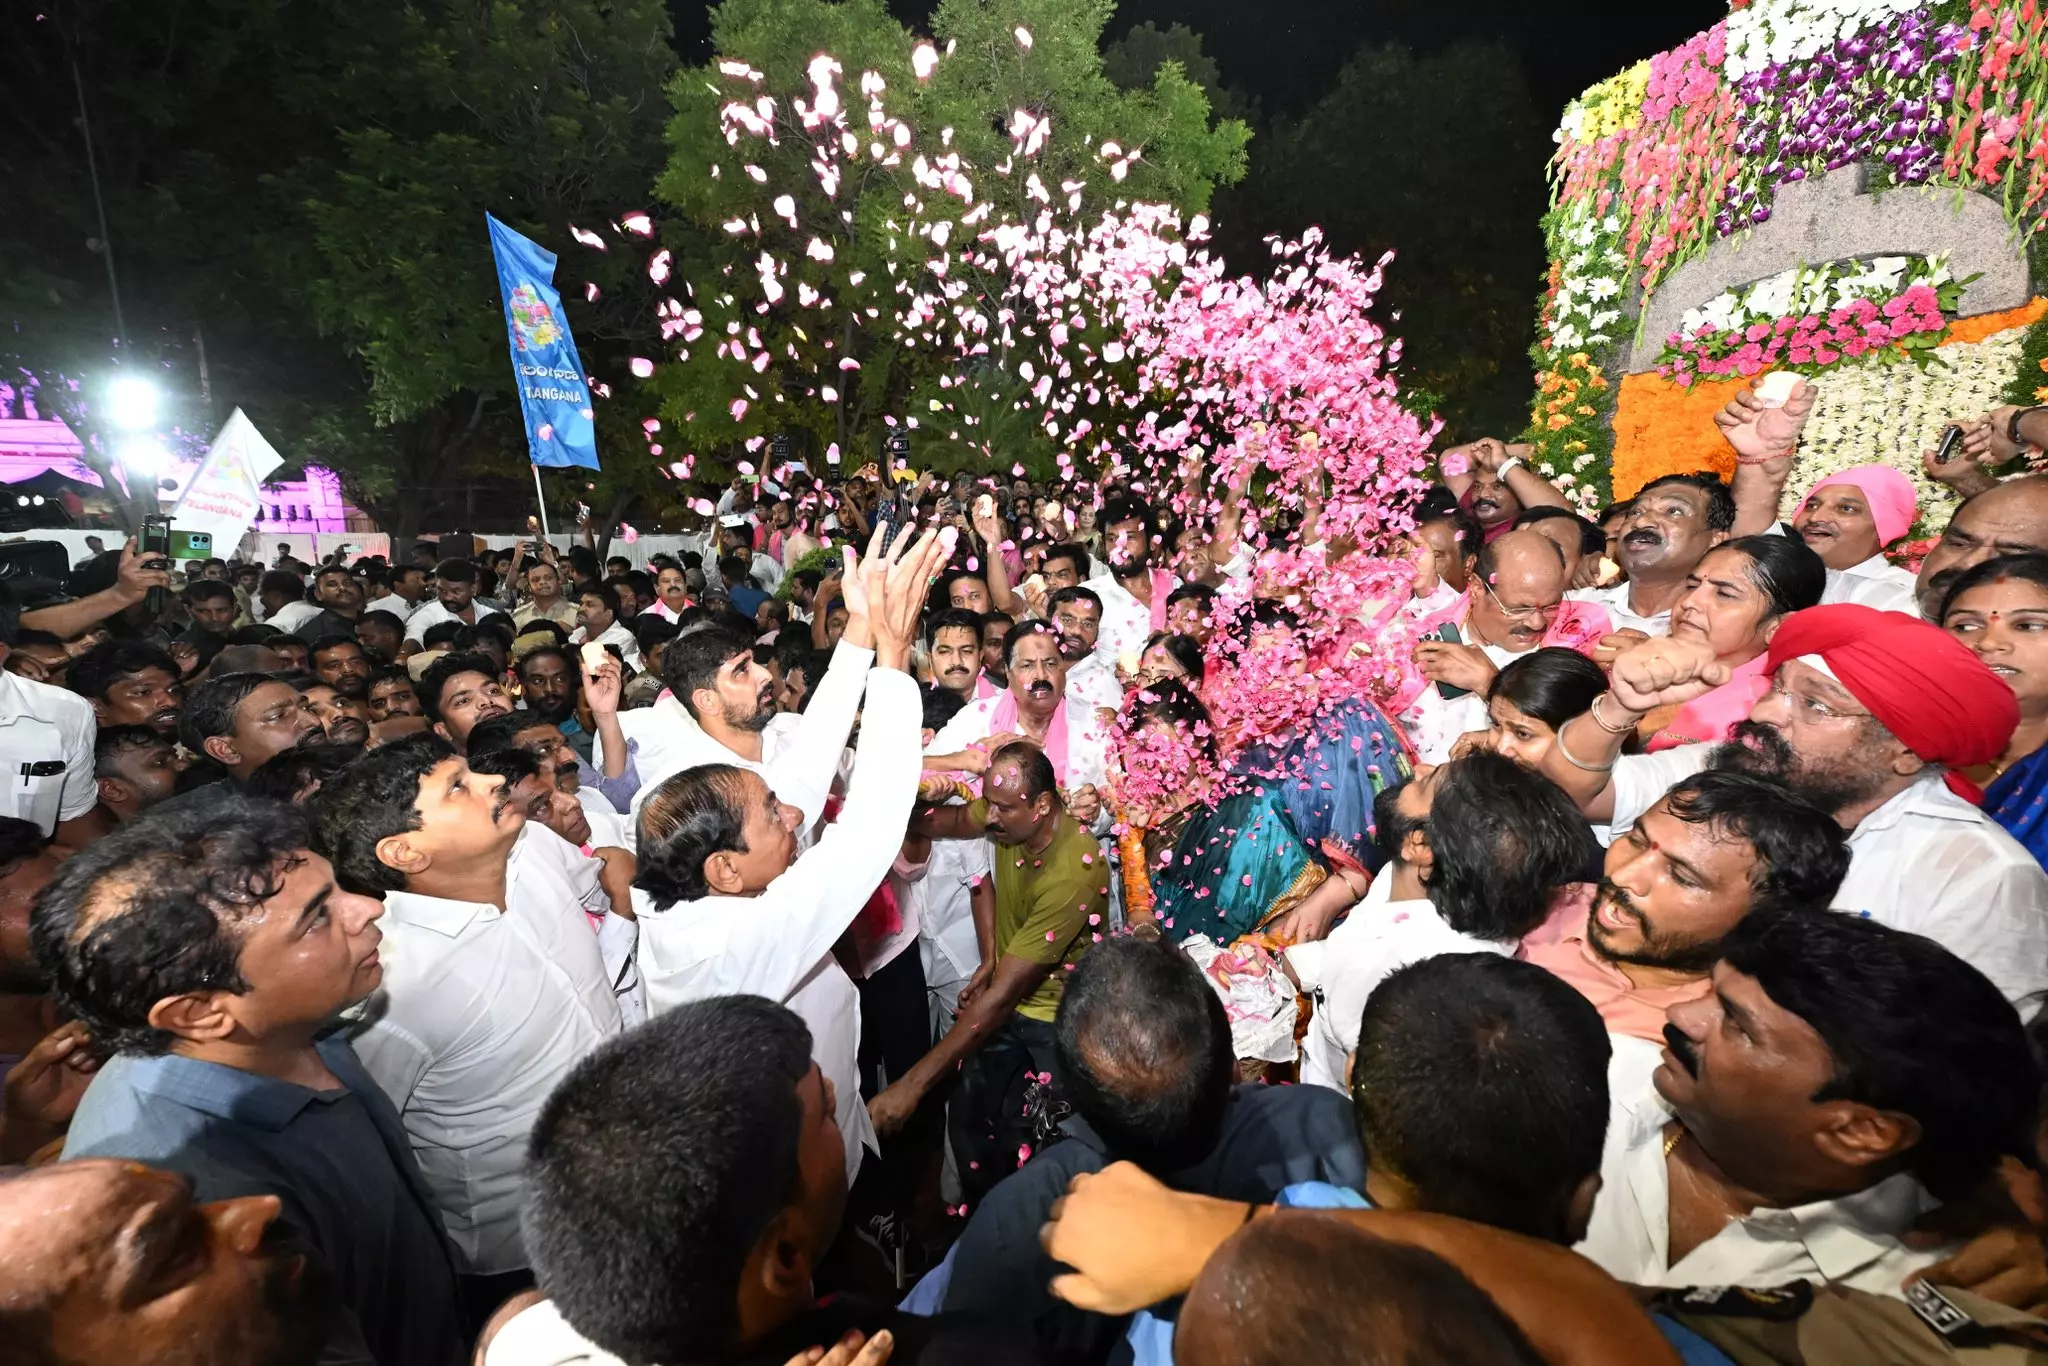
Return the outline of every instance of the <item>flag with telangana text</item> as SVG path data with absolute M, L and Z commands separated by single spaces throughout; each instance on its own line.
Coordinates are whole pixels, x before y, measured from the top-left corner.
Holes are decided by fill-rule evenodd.
M 587 383 L 553 280 L 557 256 L 487 214 L 486 218 L 503 297 L 510 351 L 533 464 L 542 467 L 578 466 L 598 470 L 592 403 Z

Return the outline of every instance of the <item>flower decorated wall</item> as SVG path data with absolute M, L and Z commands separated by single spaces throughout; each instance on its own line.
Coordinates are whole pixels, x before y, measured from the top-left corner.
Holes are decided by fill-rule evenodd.
M 1936 513 L 1948 494 L 1924 479 L 1919 459 L 1946 423 L 2010 402 L 2048 402 L 2048 301 L 2041 300 L 2048 227 L 2048 0 L 1738 0 L 1724 22 L 1589 89 L 1568 107 L 1556 135 L 1552 208 L 1544 223 L 1550 261 L 1535 347 L 1536 395 L 1528 432 L 1538 466 L 1589 511 L 1667 472 L 1734 466 L 1711 418 L 1735 391 L 1780 368 L 1806 375 L 1821 390 L 1789 487 L 1794 496 L 1832 468 L 1883 458 L 1922 482 L 1923 512 Z

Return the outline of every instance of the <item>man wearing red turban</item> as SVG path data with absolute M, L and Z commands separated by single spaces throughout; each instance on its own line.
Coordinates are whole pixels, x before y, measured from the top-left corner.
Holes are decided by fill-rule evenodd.
M 1651 755 L 1620 756 L 1621 740 L 1652 708 L 1690 700 L 1726 680 L 1709 647 L 1669 638 L 1646 641 L 1616 657 L 1609 687 L 1589 713 L 1565 723 L 1542 768 L 1574 797 L 1588 817 L 1625 831 L 1675 782 L 1711 766 L 1778 779 L 1825 808 L 1849 831 L 1851 866 L 1832 904 L 1939 942 L 1983 972 L 2029 1017 L 2048 994 L 2048 875 L 2027 851 L 1976 807 L 1977 790 L 1955 771 L 1999 757 L 2018 720 L 2010 690 L 1963 646 L 1930 623 L 1846 602 L 1789 615 L 1771 642 L 1767 661 L 1773 685 L 1723 744 L 1682 746 Z

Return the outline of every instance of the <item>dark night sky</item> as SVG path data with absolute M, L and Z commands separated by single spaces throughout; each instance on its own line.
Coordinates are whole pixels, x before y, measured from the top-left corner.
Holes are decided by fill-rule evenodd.
M 1361 43 L 1402 40 L 1426 51 L 1463 39 L 1500 40 L 1521 53 L 1532 88 L 1550 115 L 1586 86 L 1643 57 L 1675 45 L 1726 15 L 1726 0 L 1366 0 L 1121 0 L 1109 36 L 1147 20 L 1163 28 L 1181 22 L 1203 35 L 1205 52 L 1218 62 L 1225 83 L 1255 96 L 1271 112 L 1294 112 L 1314 101 L 1333 81 L 1344 61 Z M 687 60 L 709 57 L 706 6 L 675 0 L 671 7 L 679 44 Z M 905 22 L 922 29 L 933 6 L 930 0 L 890 0 L 890 8 Z

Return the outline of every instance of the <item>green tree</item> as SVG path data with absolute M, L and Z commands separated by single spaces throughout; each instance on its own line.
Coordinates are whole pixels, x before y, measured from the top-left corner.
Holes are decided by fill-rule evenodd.
M 1022 379 L 1005 367 L 997 337 L 968 394 L 949 387 L 959 369 L 956 319 L 902 317 L 915 294 L 953 285 L 961 308 L 989 294 L 962 254 L 980 228 L 972 213 L 1028 220 L 1040 207 L 1031 190 L 1065 199 L 1068 182 L 1086 182 L 1091 200 L 1152 199 L 1203 209 L 1214 187 L 1240 178 L 1249 131 L 1238 121 L 1213 122 L 1206 96 L 1175 61 L 1160 64 L 1146 87 L 1125 92 L 1107 78 L 1098 45 L 1112 6 L 1105 0 L 1022 0 L 999 7 L 943 0 L 933 17 L 933 44 L 946 55 L 922 80 L 912 65 L 918 37 L 892 19 L 879 0 L 725 0 L 713 14 L 714 61 L 671 82 L 670 160 L 656 192 L 677 211 L 663 229 L 689 287 L 678 301 L 689 313 L 651 386 L 709 474 L 721 475 L 783 433 L 812 464 L 833 444 L 850 465 L 875 456 L 892 415 L 920 422 L 919 459 L 945 466 L 986 459 L 990 450 L 1049 467 L 1050 443 L 1019 407 Z M 804 119 L 819 97 L 810 64 L 822 52 L 840 63 L 831 85 L 848 112 L 853 155 L 838 147 L 841 132 Z M 1050 123 L 1050 136 L 1030 159 L 1018 156 L 1010 135 L 1017 112 Z M 772 138 L 742 130 L 732 143 L 720 113 L 736 104 L 774 129 Z M 973 197 L 932 184 L 936 162 L 953 154 Z M 883 125 L 870 128 L 866 75 L 879 78 Z M 936 283 L 926 268 L 938 255 L 950 272 Z M 1109 172 L 1124 161 L 1121 185 Z
M 1256 103 L 1223 84 L 1217 63 L 1205 53 L 1202 35 L 1177 22 L 1162 30 L 1149 20 L 1127 30 L 1123 37 L 1107 45 L 1103 51 L 1104 73 L 1123 91 L 1151 88 L 1158 70 L 1169 61 L 1179 63 L 1184 76 L 1203 90 L 1217 119 L 1237 119 L 1250 124 L 1257 121 Z
M 1449 432 L 1468 436 L 1517 432 L 1526 419 L 1530 382 L 1526 353 L 1534 326 L 1527 300 L 1546 266 L 1539 224 L 1545 208 L 1546 120 L 1539 116 L 1516 55 L 1496 45 L 1459 45 L 1425 57 L 1398 46 L 1367 46 L 1346 63 L 1336 87 L 1303 115 L 1263 131 L 1249 176 L 1218 203 L 1218 236 L 1228 260 L 1261 260 L 1260 237 L 1320 224 L 1335 249 L 1371 258 L 1395 250 L 1382 294 L 1384 326 L 1403 339 L 1402 385 L 1438 393 Z

